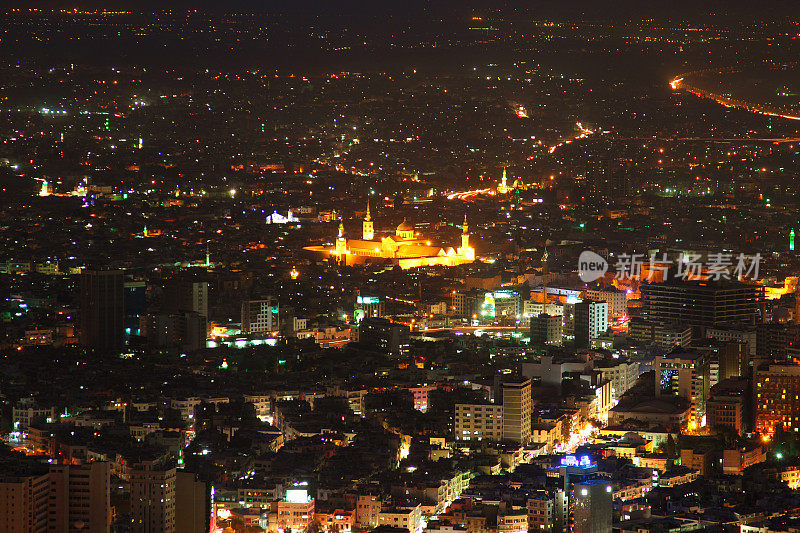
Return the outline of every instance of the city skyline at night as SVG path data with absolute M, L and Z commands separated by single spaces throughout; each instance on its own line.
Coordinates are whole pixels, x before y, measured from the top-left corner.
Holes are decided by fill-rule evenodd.
M 791 533 L 800 527 L 800 253 L 794 242 L 800 227 L 800 25 L 793 2 L 642 2 L 262 1 L 36 0 L 0 9 L 0 532 L 203 533 L 633 533 L 650 532 Z

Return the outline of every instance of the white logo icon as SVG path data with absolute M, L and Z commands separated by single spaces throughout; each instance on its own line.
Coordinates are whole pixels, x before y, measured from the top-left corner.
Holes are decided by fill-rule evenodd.
M 579 276 L 582 281 L 586 283 L 592 282 L 602 277 L 608 270 L 609 266 L 607 261 L 599 255 L 589 250 L 585 250 L 580 255 L 578 261 L 578 266 Z

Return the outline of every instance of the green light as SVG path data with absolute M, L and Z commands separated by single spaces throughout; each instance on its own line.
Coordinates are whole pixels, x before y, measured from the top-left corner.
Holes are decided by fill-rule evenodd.
M 789 250 L 794 252 L 795 248 L 795 232 L 793 229 L 790 231 L 789 240 Z
M 261 126 L 261 132 L 264 133 L 265 133 L 265 123 L 262 123 Z
M 585 223 L 580 223 L 579 226 L 581 229 L 585 228 Z
M 777 452 L 775 455 L 776 459 L 781 460 L 783 459 L 783 454 L 781 452 Z
M 286 364 L 286 360 L 284 359 L 280 359 L 279 361 L 278 359 L 278 364 L 280 365 L 284 365 Z

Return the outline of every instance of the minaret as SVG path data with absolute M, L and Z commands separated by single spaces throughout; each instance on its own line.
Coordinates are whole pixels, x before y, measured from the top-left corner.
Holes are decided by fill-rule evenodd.
M 503 170 L 502 176 L 501 185 L 504 189 L 507 188 L 507 178 L 506 167 L 504 167 Z
M 336 242 L 335 252 L 340 262 L 344 262 L 347 250 L 347 243 L 343 221 L 340 221 L 338 236 Z
M 362 236 L 363 240 L 369 241 L 373 240 L 374 236 L 374 229 L 373 224 L 370 213 L 370 206 L 368 201 L 367 205 L 367 209 L 365 218 L 362 224 Z
M 459 250 L 460 254 L 466 257 L 471 260 L 475 260 L 475 254 L 474 249 L 470 246 L 469 241 L 469 231 L 466 212 L 465 214 L 464 221 L 462 226 L 461 247 Z
M 210 267 L 211 266 L 210 257 L 209 245 L 207 242 L 206 251 L 206 258 L 205 265 L 206 267 Z

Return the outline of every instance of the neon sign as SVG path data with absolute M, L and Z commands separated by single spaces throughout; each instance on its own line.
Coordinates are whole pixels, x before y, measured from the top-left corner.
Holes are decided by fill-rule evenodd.
M 570 467 L 580 467 L 584 468 L 592 465 L 590 458 L 586 455 L 580 456 L 580 459 L 574 455 L 568 455 L 560 459 L 561 466 Z

